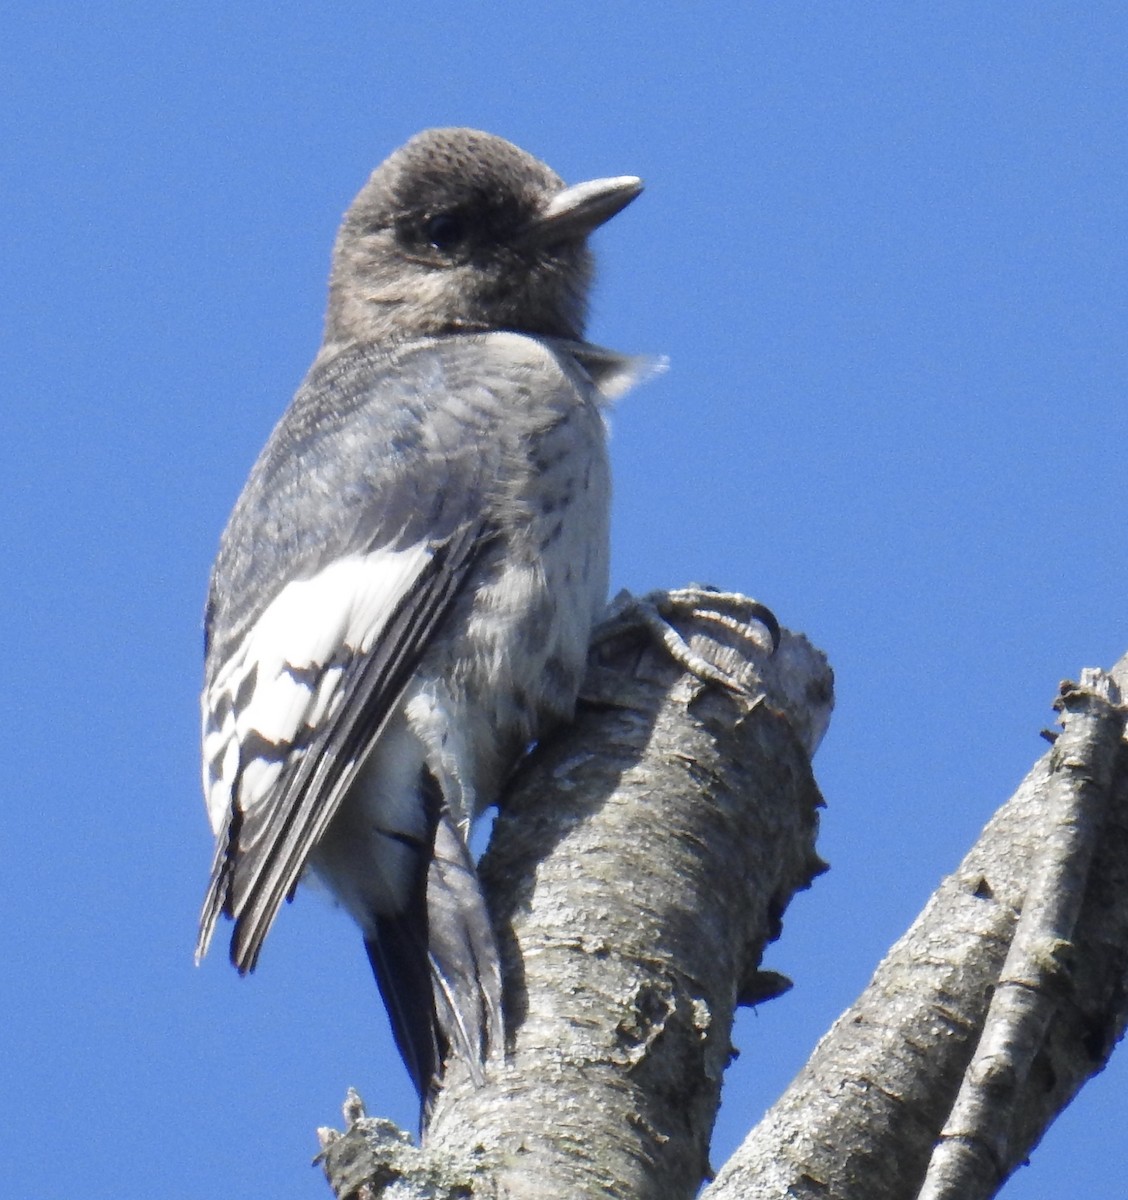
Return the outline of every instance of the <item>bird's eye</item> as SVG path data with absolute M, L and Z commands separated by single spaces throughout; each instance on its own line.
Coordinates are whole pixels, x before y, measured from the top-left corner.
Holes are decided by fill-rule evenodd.
M 428 244 L 441 251 L 449 250 L 462 241 L 465 235 L 465 227 L 462 218 L 454 213 L 440 213 L 428 219 L 423 228 L 423 235 Z

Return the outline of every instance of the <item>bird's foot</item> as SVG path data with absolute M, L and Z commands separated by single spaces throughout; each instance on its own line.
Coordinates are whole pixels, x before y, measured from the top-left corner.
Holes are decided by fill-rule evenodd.
M 629 631 L 641 628 L 649 632 L 677 664 L 704 683 L 714 683 L 742 695 L 747 690 L 737 677 L 704 657 L 693 648 L 673 623 L 678 617 L 708 624 L 740 642 L 759 646 L 763 652 L 762 635 L 757 635 L 756 626 L 766 630 L 770 644 L 769 654 L 774 654 L 779 645 L 781 634 L 779 623 L 769 608 L 738 593 L 724 592 L 706 585 L 691 585 L 685 588 L 653 592 L 639 598 L 623 591 L 612 601 L 607 615 L 594 632 L 593 645 L 597 646 Z

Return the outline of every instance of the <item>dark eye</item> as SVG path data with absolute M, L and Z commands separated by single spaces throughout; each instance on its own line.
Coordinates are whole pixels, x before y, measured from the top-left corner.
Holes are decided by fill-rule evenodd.
M 456 213 L 440 213 L 428 219 L 423 228 L 423 235 L 428 244 L 441 251 L 452 249 L 464 239 L 466 231 L 463 219 Z

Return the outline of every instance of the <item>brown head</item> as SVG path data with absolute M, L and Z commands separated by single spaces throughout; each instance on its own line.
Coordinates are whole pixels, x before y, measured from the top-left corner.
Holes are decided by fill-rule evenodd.
M 325 334 L 326 345 L 390 341 L 425 335 L 502 329 L 572 339 L 582 338 L 593 266 L 586 236 L 633 200 L 643 188 L 640 180 L 626 175 L 567 187 L 548 166 L 503 139 L 475 130 L 448 127 L 419 133 L 375 170 L 345 215 L 334 250 Z

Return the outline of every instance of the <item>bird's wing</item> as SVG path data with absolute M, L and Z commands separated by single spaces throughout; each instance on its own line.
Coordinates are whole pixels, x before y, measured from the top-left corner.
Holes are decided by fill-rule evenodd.
M 201 923 L 198 953 L 202 955 L 220 911 L 236 919 L 230 954 L 239 971 L 251 970 L 280 903 L 295 887 L 307 859 L 392 710 L 435 628 L 458 593 L 480 547 L 478 529 L 468 526 L 446 543 L 404 551 L 376 551 L 329 568 L 313 579 L 288 585 L 249 633 L 244 650 L 206 693 L 205 755 L 209 752 L 210 804 L 226 803 L 226 824 L 220 835 Z
M 220 913 L 235 918 L 230 957 L 241 972 L 251 970 L 282 900 L 292 893 L 310 854 L 392 711 L 422 653 L 492 537 L 483 515 L 486 481 L 497 466 L 491 459 L 489 421 L 462 405 L 460 424 L 445 429 L 425 400 L 444 364 L 421 351 L 407 361 L 360 355 L 313 373 L 263 452 L 227 529 L 213 580 L 209 620 L 208 679 L 204 693 L 204 783 L 217 846 L 201 920 L 197 954 L 204 954 Z

